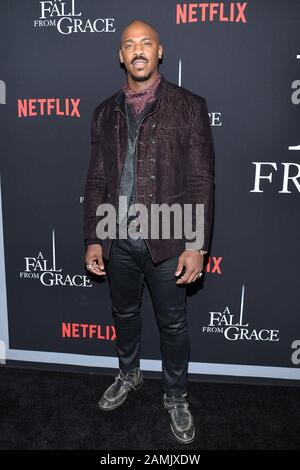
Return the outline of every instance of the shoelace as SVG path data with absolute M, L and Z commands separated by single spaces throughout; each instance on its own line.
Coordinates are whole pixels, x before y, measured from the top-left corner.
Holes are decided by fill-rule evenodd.
M 183 408 L 187 409 L 189 406 L 188 402 L 187 402 L 185 397 L 169 397 L 171 398 L 167 398 L 166 403 L 167 408 L 171 407 L 176 409 L 177 407 L 179 408 Z
M 133 371 L 127 372 L 129 373 L 124 374 L 122 370 L 120 370 L 116 378 L 116 380 L 121 380 L 124 384 L 128 384 L 128 385 L 132 386 L 132 383 L 130 379 L 131 377 L 133 380 L 135 373 Z

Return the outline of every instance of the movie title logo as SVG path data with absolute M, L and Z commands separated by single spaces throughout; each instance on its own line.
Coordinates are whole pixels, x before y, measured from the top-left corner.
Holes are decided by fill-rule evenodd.
M 33 24 L 35 28 L 43 28 L 54 27 L 61 35 L 69 35 L 73 33 L 100 33 L 113 32 L 116 30 L 115 25 L 115 19 L 106 17 L 106 18 L 99 17 L 94 19 L 84 18 L 82 13 L 77 6 L 74 0 L 54 0 L 50 1 L 40 1 L 40 18 L 34 19 Z

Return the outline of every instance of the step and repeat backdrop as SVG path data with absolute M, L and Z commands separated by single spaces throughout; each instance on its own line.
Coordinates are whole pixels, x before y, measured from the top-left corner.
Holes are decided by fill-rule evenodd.
M 254 0 L 246 2 L 200 2 L 168 0 L 63 0 L 42 1 L 3 0 L 0 5 L 0 116 L 1 120 L 0 341 L 1 361 L 23 361 L 43 368 L 55 364 L 57 368 L 85 365 L 85 370 L 118 367 L 108 281 L 89 276 L 84 266 L 83 217 L 83 191 L 90 155 L 90 125 L 92 113 L 96 106 L 123 86 L 126 76 L 119 63 L 118 52 L 121 31 L 133 19 L 145 19 L 158 30 L 164 49 L 164 58 L 160 70 L 168 80 L 206 98 L 215 146 L 215 209 L 212 241 L 203 279 L 188 288 L 187 306 L 191 345 L 190 370 L 192 380 L 202 374 L 221 377 L 233 376 L 254 381 L 258 378 L 300 380 L 299 242 L 300 142 L 300 1 Z M 142 369 L 150 371 L 161 371 L 159 336 L 149 292 L 145 287 L 141 314 L 143 323 Z

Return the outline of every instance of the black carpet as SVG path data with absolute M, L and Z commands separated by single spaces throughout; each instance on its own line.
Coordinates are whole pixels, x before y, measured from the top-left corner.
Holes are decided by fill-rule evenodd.
M 101 412 L 97 407 L 97 402 L 105 388 L 112 383 L 113 377 L 72 373 L 53 372 L 0 367 L 0 449 L 91 449 L 104 450 L 139 449 L 143 450 L 158 449 L 173 450 L 193 449 L 202 450 L 206 449 L 265 450 L 300 449 L 300 389 L 295 387 L 231 384 L 201 383 L 189 382 L 189 396 L 190 408 L 194 416 L 197 435 L 196 439 L 191 445 L 183 445 L 175 441 L 170 431 L 166 412 L 162 406 L 162 389 L 160 380 L 146 379 L 143 388 L 130 394 L 125 403 L 119 408 L 110 412 Z

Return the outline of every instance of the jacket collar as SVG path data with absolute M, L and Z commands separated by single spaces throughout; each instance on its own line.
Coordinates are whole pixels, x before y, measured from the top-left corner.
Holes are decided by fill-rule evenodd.
M 114 99 L 117 105 L 114 110 L 115 111 L 121 110 L 123 112 L 124 116 L 126 115 L 125 102 L 125 93 L 121 89 L 117 94 Z M 155 102 L 154 100 L 153 105 L 158 105 L 159 102 L 164 89 L 166 84 L 166 80 L 163 74 L 161 74 L 161 79 L 156 91 L 155 95 L 156 97 Z

